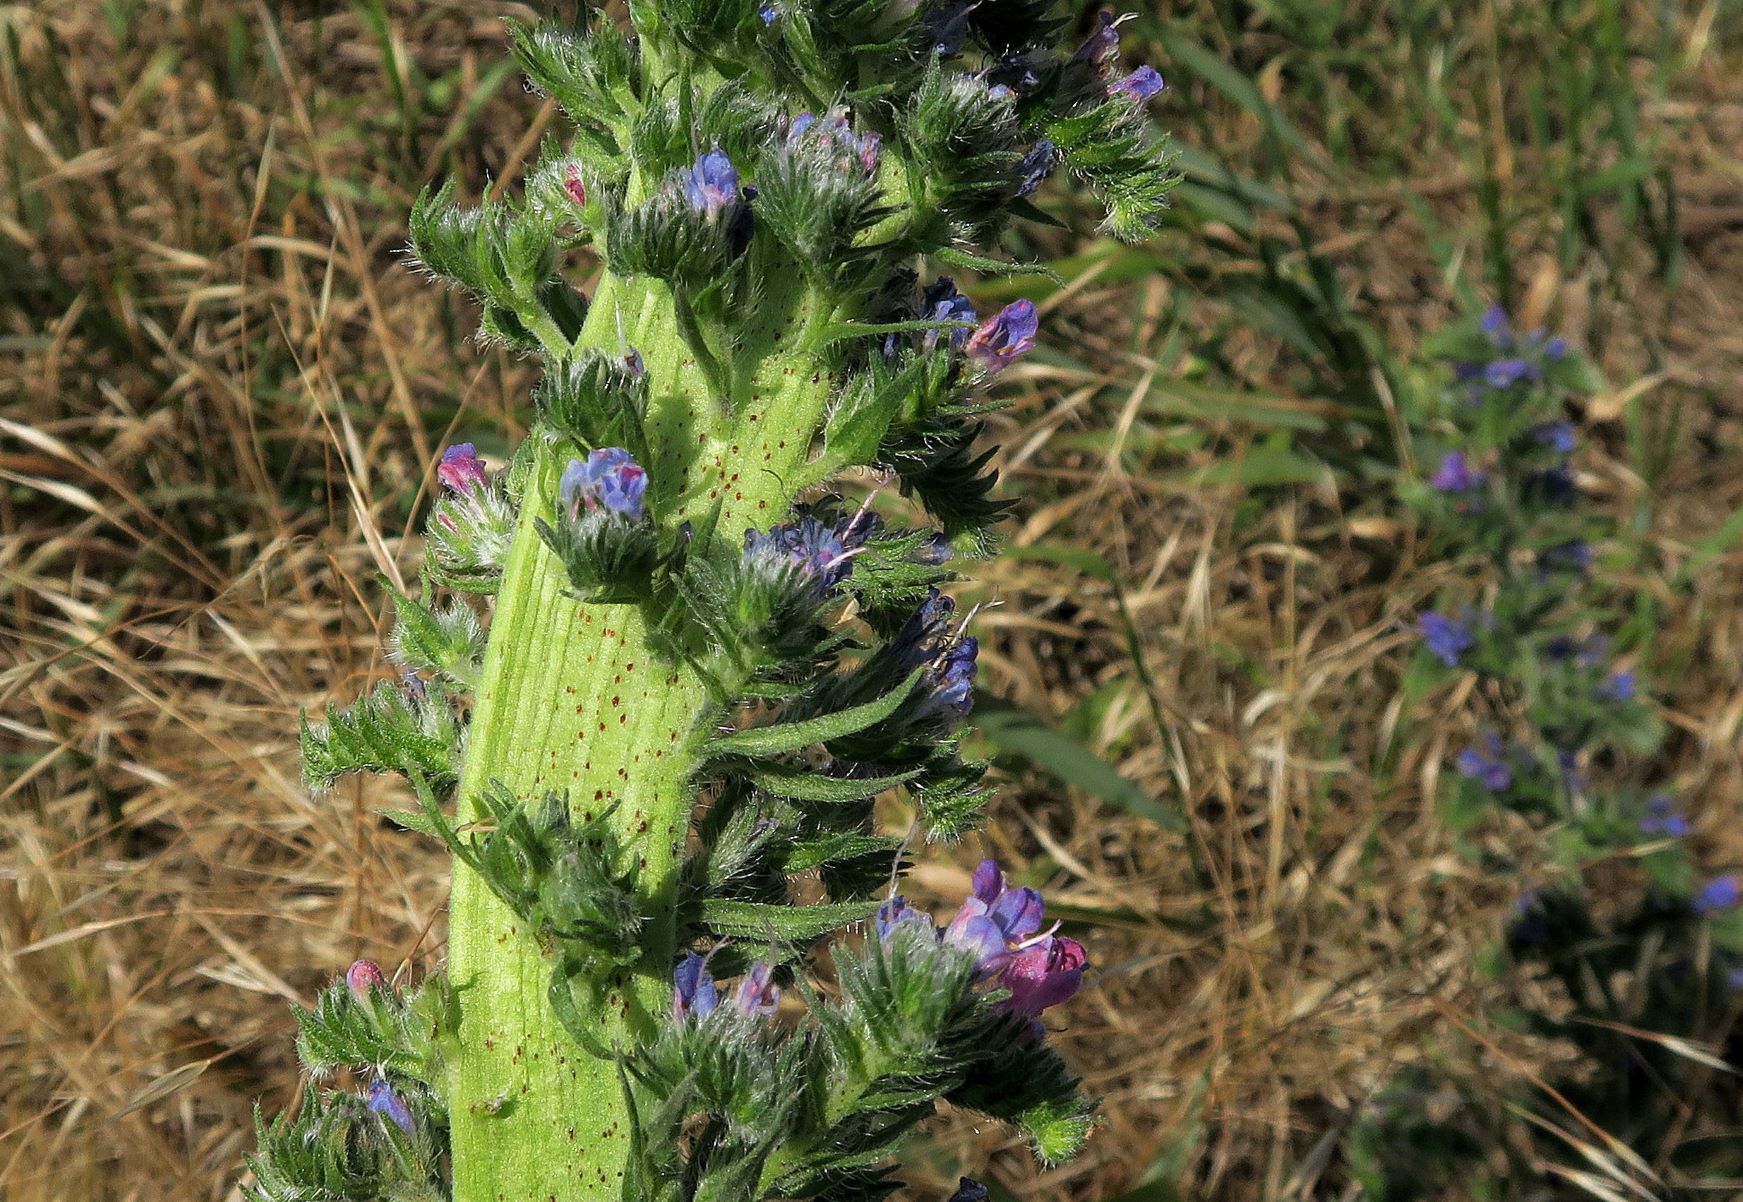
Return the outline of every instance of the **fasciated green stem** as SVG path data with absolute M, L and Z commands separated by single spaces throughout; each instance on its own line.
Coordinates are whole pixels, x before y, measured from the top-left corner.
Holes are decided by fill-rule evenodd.
M 616 1060 L 598 1053 L 646 1036 L 667 1001 L 677 939 L 675 903 L 701 737 L 719 710 L 698 670 L 655 653 L 648 616 L 635 606 L 582 604 L 569 594 L 565 570 L 532 526 L 537 517 L 549 519 L 566 452 L 546 447 L 531 469 L 492 623 L 460 786 L 460 817 L 475 821 L 477 792 L 498 780 L 525 804 L 559 790 L 581 818 L 608 811 L 636 875 L 645 919 L 642 960 L 598 980 L 575 979 L 572 999 L 592 1038 L 579 1042 L 562 1026 L 549 1001 L 556 956 L 470 870 L 456 864 L 451 907 L 450 964 L 461 1007 L 459 1049 L 449 1088 L 456 1202 L 599 1202 L 620 1197 L 631 1132 Z M 735 548 L 746 530 L 785 517 L 826 405 L 830 376 L 813 357 L 783 350 L 780 331 L 767 331 L 743 397 L 716 398 L 678 329 L 671 295 L 660 285 L 607 278 L 601 284 L 580 343 L 619 352 L 619 333 L 644 356 L 653 388 L 648 420 L 652 508 L 660 521 L 698 523 L 718 512 L 712 536 Z

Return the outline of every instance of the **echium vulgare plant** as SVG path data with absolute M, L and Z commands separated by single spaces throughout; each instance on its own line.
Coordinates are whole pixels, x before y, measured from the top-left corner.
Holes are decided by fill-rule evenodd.
M 419 804 L 394 816 L 446 845 L 454 859 L 447 969 L 409 991 L 363 960 L 299 1017 L 302 1060 L 317 1080 L 295 1115 L 261 1125 L 254 1194 L 267 1199 L 451 1197 L 461 1202 L 883 1197 L 896 1188 L 900 1142 L 942 1102 L 1016 1125 L 1048 1163 L 1075 1153 L 1093 1112 L 1048 1041 L 1040 1015 L 1080 987 L 1085 949 L 1046 923 L 1042 898 L 984 862 L 963 905 L 942 929 L 894 891 L 911 841 L 880 834 L 873 799 L 903 790 L 921 838 L 953 838 L 979 821 L 984 766 L 960 754 L 957 729 L 970 707 L 977 649 L 947 593 L 952 556 L 986 554 L 997 515 L 975 392 L 1035 344 L 1038 314 L 1028 300 L 983 315 L 938 268 L 1033 272 L 996 254 L 1008 223 L 1045 216 L 1028 199 L 1051 172 L 1067 172 L 1105 207 L 1104 231 L 1132 239 L 1152 228 L 1171 182 L 1164 145 L 1144 110 L 1163 83 L 1153 68 L 1121 69 L 1117 21 L 1104 13 L 1076 37 L 1051 0 L 630 0 L 627 24 L 595 11 L 578 26 L 512 30 L 522 68 L 571 120 L 570 140 L 547 142 L 519 197 L 462 208 L 449 187 L 421 198 L 411 217 L 412 249 L 423 268 L 460 286 L 482 307 L 482 336 L 542 361 L 533 432 L 497 472 L 465 444 L 442 455 L 421 599 L 398 594 L 391 655 L 404 677 L 304 728 L 305 775 L 316 790 L 357 769 L 403 773 Z M 831 489 L 856 471 L 863 482 L 909 495 L 936 525 L 900 529 Z M 584 246 L 604 265 L 591 299 L 572 286 L 564 262 Z M 814 975 L 822 941 L 858 923 L 870 928 L 834 944 L 830 972 Z
M 1447 333 L 1440 348 L 1453 362 L 1453 377 L 1418 441 L 1430 477 L 1407 489 L 1407 498 L 1428 521 L 1439 556 L 1470 570 L 1459 587 L 1419 617 L 1414 686 L 1432 690 L 1470 673 L 1492 721 L 1457 753 L 1445 803 L 1452 828 L 1465 834 L 1499 810 L 1512 811 L 1541 835 L 1528 865 L 1488 849 L 1478 855 L 1484 868 L 1513 877 L 1519 890 L 1497 961 L 1538 979 L 1500 1019 L 1574 1048 L 1578 1058 L 1537 1083 L 1525 1105 L 1535 1119 L 1515 1130 L 1508 1144 L 1540 1147 L 1526 1171 L 1555 1165 L 1583 1143 L 1599 1150 L 1552 1175 L 1598 1196 L 1707 1197 L 1698 1185 L 1743 1174 L 1743 1151 L 1731 1130 L 1718 1139 L 1704 1121 L 1735 1110 L 1735 1088 L 1712 1058 L 1743 1052 L 1737 1020 L 1743 1005 L 1743 926 L 1737 877 L 1705 860 L 1699 831 L 1661 773 L 1663 735 L 1636 672 L 1610 639 L 1634 598 L 1604 563 L 1615 529 L 1578 483 L 1579 443 L 1568 400 L 1596 380 L 1593 368 L 1556 338 L 1518 331 L 1493 308 L 1479 320 Z M 1414 1197 L 1405 1181 L 1425 1182 L 1420 1166 L 1378 1172 L 1384 1159 L 1409 1149 L 1410 1107 L 1392 1114 L 1395 1132 L 1369 1132 L 1374 1170 L 1392 1186 L 1374 1196 Z M 1411 1128 L 1442 1153 L 1456 1146 L 1481 1155 L 1485 1138 L 1460 1140 L 1445 1122 Z

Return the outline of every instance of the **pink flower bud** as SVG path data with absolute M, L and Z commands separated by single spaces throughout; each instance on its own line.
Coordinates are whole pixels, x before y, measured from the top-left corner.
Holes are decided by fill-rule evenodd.
M 445 450 L 437 467 L 437 476 L 442 485 L 454 493 L 467 493 L 488 483 L 482 460 L 477 455 L 472 443 L 463 443 L 450 446 Z
M 346 983 L 353 994 L 360 999 L 367 999 L 374 988 L 387 988 L 386 978 L 379 964 L 370 959 L 359 959 L 350 966 L 346 973 Z

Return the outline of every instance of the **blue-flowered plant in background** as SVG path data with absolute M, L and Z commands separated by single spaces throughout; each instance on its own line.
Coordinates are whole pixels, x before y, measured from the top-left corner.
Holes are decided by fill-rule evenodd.
M 396 680 L 303 726 L 305 777 L 316 792 L 358 769 L 401 773 L 417 803 L 389 816 L 444 845 L 455 861 L 446 969 L 410 986 L 362 960 L 299 1016 L 303 1062 L 316 1080 L 295 1114 L 261 1122 L 252 1193 L 267 1199 L 455 1198 L 456 1202 L 743 1202 L 755 1198 L 879 1199 L 899 1187 L 903 1138 L 943 1103 L 1014 1125 L 1046 1163 L 1076 1154 L 1094 1117 L 1042 1025 L 1084 982 L 1086 949 L 1046 921 L 1041 895 L 983 863 L 961 908 L 942 928 L 894 892 L 913 846 L 973 830 L 985 801 L 984 766 L 961 751 L 979 652 L 947 592 L 955 562 L 988 552 L 1001 503 L 979 437 L 980 388 L 1037 346 L 1041 315 L 1027 298 L 983 314 L 940 268 L 1011 275 L 1041 271 L 998 254 L 1007 226 L 1044 215 L 1030 198 L 1051 174 L 1068 173 L 1104 207 L 1103 231 L 1128 240 L 1150 232 L 1174 177 L 1145 107 L 1163 87 L 1153 68 L 1122 70 L 1117 21 L 1103 13 L 1074 39 L 1066 6 L 1045 0 L 629 0 L 625 17 L 584 10 L 578 24 L 510 30 L 522 69 L 568 116 L 567 137 L 547 140 L 520 193 L 463 208 L 449 186 L 421 197 L 410 218 L 412 249 L 421 268 L 464 289 L 481 310 L 481 338 L 541 362 L 532 434 L 492 465 L 462 443 L 439 463 L 420 597 L 393 593 Z M 911 500 L 918 526 L 899 526 L 839 495 L 852 480 Z M 873 804 L 897 791 L 914 819 L 908 839 L 880 830 Z M 574 287 L 570 259 L 584 247 L 604 266 L 591 298 Z M 959 1202 L 988 1196 L 965 1178 Z
M 1570 401 L 1595 387 L 1595 371 L 1558 338 L 1516 331 L 1504 313 L 1492 308 L 1478 321 L 1448 332 L 1434 347 L 1451 365 L 1451 380 L 1429 412 L 1416 415 L 1416 449 L 1427 479 L 1405 484 L 1401 494 L 1429 528 L 1428 554 L 1458 566 L 1460 582 L 1414 619 L 1417 648 L 1406 686 L 1418 698 L 1474 676 L 1473 705 L 1483 724 L 1455 754 L 1442 786 L 1443 813 L 1460 838 L 1475 836 L 1503 810 L 1520 816 L 1538 836 L 1525 861 L 1503 857 L 1491 841 L 1461 843 L 1484 870 L 1512 878 L 1517 888 L 1497 963 L 1515 968 L 1519 1004 L 1497 1020 L 1566 1044 L 1578 1057 L 1506 1103 L 1527 1120 L 1506 1129 L 1444 1115 L 1431 1123 L 1417 1103 L 1433 1094 L 1423 1079 L 1396 1082 L 1350 1143 L 1352 1165 L 1374 1199 L 1429 1198 L 1453 1180 L 1483 1180 L 1500 1196 L 1704 1198 L 1714 1182 L 1743 1174 L 1743 1145 L 1692 1120 L 1736 1107 L 1736 1088 L 1713 1066 L 1718 1056 L 1737 1053 L 1743 998 L 1743 917 L 1734 866 L 1712 862 L 1688 809 L 1659 775 L 1663 733 L 1634 665 L 1650 648 L 1612 646 L 1626 591 L 1604 571 L 1604 548 L 1617 531 L 1580 485 L 1578 439 Z M 1486 1176 L 1503 1149 L 1518 1156 L 1498 1178 Z

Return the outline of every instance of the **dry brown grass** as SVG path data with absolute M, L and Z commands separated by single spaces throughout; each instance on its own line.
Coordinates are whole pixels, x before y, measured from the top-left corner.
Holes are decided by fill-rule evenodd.
M 548 118 L 512 84 L 465 108 L 502 57 L 498 21 L 522 5 L 392 4 L 390 52 L 351 7 L 149 1 L 113 25 L 87 1 L 0 10 L 18 51 L 0 53 L 0 230 L 11 280 L 0 280 L 0 876 L 0 1195 L 10 1199 L 213 1199 L 231 1196 L 253 1101 L 278 1109 L 296 1090 L 289 1010 L 358 953 L 426 968 L 442 951 L 444 861 L 371 815 L 390 787 L 354 782 L 313 803 L 297 781 L 297 710 L 358 693 L 380 670 L 382 599 L 371 573 L 416 562 L 408 533 L 430 453 L 455 428 L 488 446 L 516 435 L 529 371 L 466 343 L 467 315 L 396 262 L 411 192 L 433 175 L 510 178 Z M 942 900 L 982 851 L 1028 867 L 1081 915 L 1099 980 L 1071 1009 L 1062 1047 L 1105 1103 L 1106 1125 L 1080 1162 L 1038 1176 L 1006 1135 L 957 1123 L 920 1153 L 935 1182 L 990 1155 L 996 1179 L 1024 1198 L 1110 1199 L 1152 1166 L 1199 1199 L 1312 1198 L 1333 1136 L 1390 1071 L 1482 1026 L 1485 985 L 1472 965 L 1509 896 L 1450 849 L 1432 804 L 1436 775 L 1467 720 L 1405 711 L 1398 689 L 1400 622 L 1439 582 L 1383 518 L 1383 500 L 1326 482 L 1252 497 L 1196 474 L 1251 438 L 1239 423 L 1213 423 L 1211 450 L 1168 450 L 1195 425 L 1153 409 L 1142 391 L 1173 300 L 1164 281 L 1109 285 L 1073 280 L 1049 309 L 1052 333 L 1082 367 L 1042 364 L 1024 372 L 996 431 L 1020 508 L 1009 541 L 1094 548 L 1116 567 L 1151 683 L 1136 673 L 1111 588 L 1040 558 L 999 560 L 980 573 L 989 690 L 1081 728 L 1129 776 L 1191 817 L 1184 837 L 1020 773 L 983 838 L 925 856 L 917 891 Z M 1648 511 L 1616 397 L 1592 405 L 1589 482 L 1621 514 L 1651 514 L 1628 585 L 1653 592 L 1668 617 L 1652 654 L 1664 680 L 1672 772 L 1719 858 L 1743 863 L 1736 728 L 1743 719 L 1743 555 L 1720 547 L 1684 589 L 1669 585 L 1743 501 L 1743 407 L 1735 399 L 1743 213 L 1734 203 L 1743 112 L 1734 61 L 1695 43 L 1699 62 L 1675 122 L 1689 278 L 1671 298 L 1635 254 L 1624 280 L 1529 271 L 1573 337 L 1593 345 L 1615 381 L 1650 380 L 1641 411 L 1684 421 Z M 1441 282 L 1390 198 L 1328 197 L 1329 247 L 1401 348 L 1448 309 Z M 1456 163 L 1424 161 L 1416 180 L 1450 229 L 1473 210 L 1472 182 Z M 399 118 L 386 83 L 396 54 L 438 85 Z M 1227 353 L 1265 377 L 1276 347 L 1237 335 Z M 1473 1073 L 1517 1072 L 1510 1045 L 1496 1043 Z M 1228 114 L 1225 153 L 1254 140 L 1249 122 Z M 1525 229 L 1520 262 L 1549 263 Z

